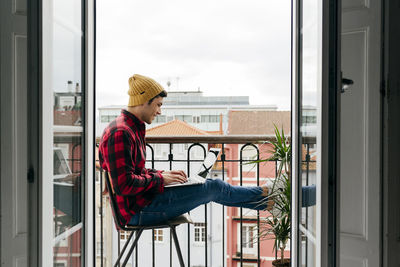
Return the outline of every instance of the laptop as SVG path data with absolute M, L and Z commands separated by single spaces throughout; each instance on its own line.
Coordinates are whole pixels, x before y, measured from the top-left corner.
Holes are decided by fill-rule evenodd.
M 68 162 L 67 162 L 63 152 L 60 147 L 54 147 L 53 150 L 53 175 L 54 179 L 59 179 L 64 178 L 71 174 L 71 170 L 70 170 Z
M 206 179 L 215 163 L 217 159 L 221 149 L 219 148 L 210 148 L 210 149 L 207 154 L 198 171 L 195 175 L 188 177 L 187 182 L 183 183 L 177 183 L 166 185 L 164 186 L 167 187 L 188 186 L 192 185 L 201 184 L 205 183 Z
M 74 186 L 73 184 L 73 180 L 78 176 L 73 174 L 72 173 L 68 163 L 61 148 L 57 147 L 53 147 L 53 184 L 55 185 L 70 186 Z

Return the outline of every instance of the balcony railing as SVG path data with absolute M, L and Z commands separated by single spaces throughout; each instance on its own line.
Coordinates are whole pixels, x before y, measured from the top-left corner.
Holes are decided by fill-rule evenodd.
M 276 254 L 272 253 L 273 240 L 265 240 L 259 236 L 260 227 L 263 227 L 261 218 L 268 215 L 267 211 L 253 212 L 235 208 L 218 206 L 214 204 L 206 204 L 194 211 L 196 219 L 196 225 L 180 225 L 177 230 L 186 266 L 244 266 L 270 266 L 269 262 L 276 258 Z M 261 158 L 266 158 L 271 147 L 265 142 L 275 140 L 275 136 L 179 136 L 147 137 L 147 167 L 158 169 L 184 169 L 189 175 L 196 164 L 202 161 L 209 146 L 217 146 L 221 148 L 221 152 L 216 164 L 213 169 L 211 176 L 236 185 L 260 185 L 267 179 L 275 179 L 277 171 L 277 163 L 273 162 L 248 165 L 244 163 Z M 108 194 L 104 193 L 104 181 L 103 172 L 99 168 L 96 180 L 96 210 L 98 210 L 94 226 L 95 232 L 96 266 L 112 266 L 116 259 L 125 239 L 125 233 L 116 230 L 113 221 L 109 205 Z M 169 231 L 165 229 L 161 232 L 152 231 L 150 237 L 142 236 L 130 262 L 131 266 L 178 266 L 171 237 L 168 244 L 164 243 Z M 305 167 L 310 173 L 310 148 L 314 140 L 310 140 L 306 147 L 307 155 L 304 156 Z M 197 218 L 202 213 L 201 221 Z M 291 251 L 286 251 L 288 257 Z

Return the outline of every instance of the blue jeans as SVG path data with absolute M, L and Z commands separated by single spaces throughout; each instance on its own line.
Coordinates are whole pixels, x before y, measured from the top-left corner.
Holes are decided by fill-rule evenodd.
M 240 186 L 233 186 L 219 179 L 207 179 L 204 184 L 188 186 L 165 188 L 164 193 L 156 196 L 152 203 L 145 207 L 131 218 L 129 225 L 149 225 L 159 223 L 181 215 L 201 205 L 212 201 L 227 206 L 248 208 L 258 210 L 262 210 L 266 208 L 266 202 L 267 198 L 261 195 L 263 191 L 261 187 L 257 186 L 246 187 Z

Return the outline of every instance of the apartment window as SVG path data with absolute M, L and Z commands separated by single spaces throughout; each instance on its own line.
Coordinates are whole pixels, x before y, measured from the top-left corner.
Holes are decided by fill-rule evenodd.
M 123 230 L 120 230 L 120 240 L 123 241 L 128 240 L 130 234 L 131 233 Z
M 255 226 L 243 226 L 243 230 L 242 235 L 243 246 L 246 248 L 252 248 L 254 247 L 254 243 L 255 230 Z
M 117 118 L 117 115 L 101 115 L 100 120 L 103 123 L 108 123 L 112 121 Z
M 100 172 L 99 171 L 95 171 L 95 179 L 96 183 L 99 183 L 100 181 Z
M 173 116 L 167 116 L 167 122 L 171 121 L 175 118 Z
M 101 256 L 101 254 L 102 250 L 104 254 L 105 247 L 104 249 L 105 243 L 104 241 L 103 246 L 102 248 L 101 243 L 102 242 L 96 242 L 96 254 L 97 256 Z
M 205 235 L 206 228 L 205 227 L 205 223 L 194 223 L 194 241 L 197 243 L 204 243 L 205 241 L 206 236 Z
M 154 158 L 157 159 L 167 159 L 169 151 L 169 148 L 167 144 L 152 144 L 153 149 L 154 153 Z M 149 162 L 150 162 L 151 158 L 151 154 L 149 151 L 147 154 Z
M 190 115 L 175 115 L 175 119 L 187 122 L 191 122 L 193 121 L 192 117 L 194 116 Z
M 162 242 L 164 241 L 163 236 L 163 229 L 155 229 L 154 232 L 154 236 L 153 238 L 155 242 Z
M 242 233 L 242 245 L 243 253 L 256 255 L 257 251 L 257 238 L 256 240 L 257 232 L 257 225 L 255 224 L 243 224 L 242 228 L 241 229 L 240 224 L 237 224 L 238 234 L 238 238 L 237 251 L 240 251 L 240 236 Z
M 315 124 L 317 123 L 317 119 L 316 115 L 312 116 L 313 115 L 304 115 L 306 116 L 302 116 L 302 124 Z
M 103 201 L 103 207 L 101 208 L 100 206 L 96 208 L 98 208 L 98 214 L 96 215 L 100 216 L 98 217 L 105 216 L 105 204 Z
M 219 120 L 219 115 L 201 115 L 201 122 L 204 123 L 217 123 L 221 120 Z
M 200 123 L 201 121 L 201 120 L 200 116 L 193 116 L 193 123 Z
M 158 115 L 160 116 L 156 116 L 154 120 L 154 123 L 165 123 L 167 121 L 167 117 L 164 115 Z

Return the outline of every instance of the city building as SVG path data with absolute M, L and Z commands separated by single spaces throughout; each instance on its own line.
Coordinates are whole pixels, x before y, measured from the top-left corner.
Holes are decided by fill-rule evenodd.
M 277 110 L 277 106 L 260 106 L 250 105 L 248 96 L 204 96 L 202 91 L 172 91 L 168 93 L 168 97 L 164 99 L 161 115 L 156 117 L 155 121 L 151 125 L 147 125 L 147 128 L 155 127 L 158 125 L 175 120 L 184 121 L 197 128 L 206 131 L 220 131 L 221 125 L 224 133 L 226 132 L 228 124 L 228 112 L 231 110 L 249 109 L 256 110 Z M 98 108 L 98 119 L 96 127 L 96 136 L 100 136 L 106 125 L 120 114 L 121 109 L 125 108 L 125 106 L 110 105 Z

